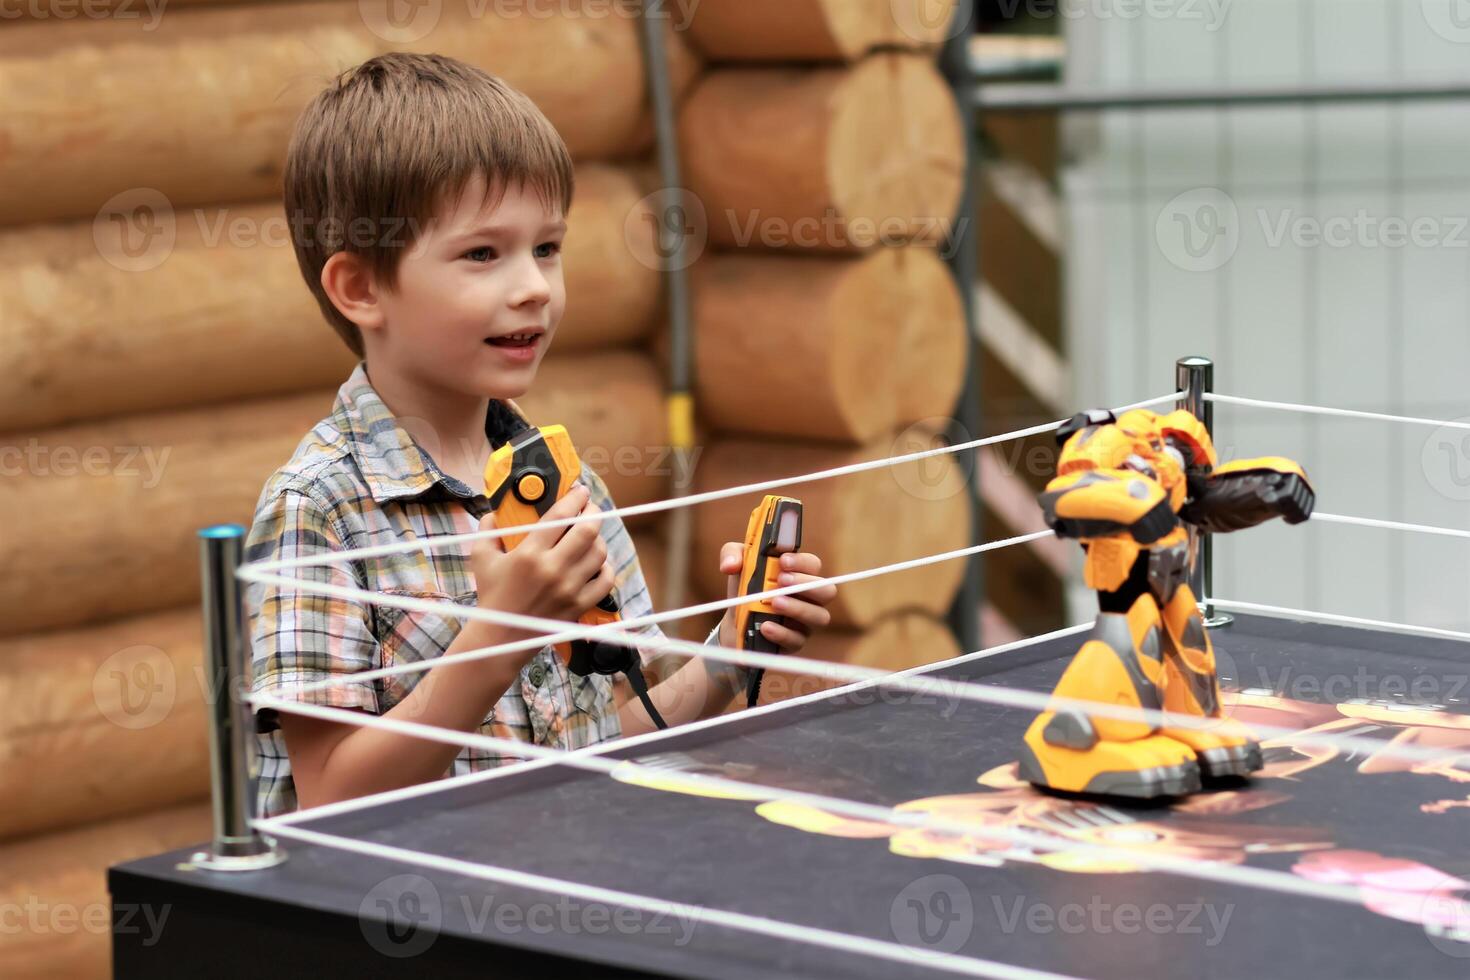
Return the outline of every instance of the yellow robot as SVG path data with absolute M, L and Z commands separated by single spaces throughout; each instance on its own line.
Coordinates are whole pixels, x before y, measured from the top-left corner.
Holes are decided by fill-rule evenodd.
M 1185 409 L 1163 415 L 1136 409 L 1117 417 L 1105 410 L 1079 414 L 1060 427 L 1058 473 L 1039 498 L 1049 524 L 1060 536 L 1080 540 L 1086 554 L 1085 582 L 1099 594 L 1100 612 L 1093 631 L 1065 671 L 1054 692 L 1056 696 L 1219 719 L 1207 729 L 1158 726 L 1148 721 L 1123 721 L 1070 709 L 1045 711 L 1035 719 L 1025 735 L 1018 775 L 1031 784 L 1052 790 L 1140 798 L 1184 795 L 1201 788 L 1203 779 L 1246 775 L 1262 767 L 1261 749 L 1243 727 L 1223 717 L 1214 654 L 1189 581 L 1194 559 L 1187 524 L 1213 534 L 1252 527 L 1278 515 L 1293 525 L 1309 519 L 1316 498 L 1303 469 L 1291 460 L 1270 457 L 1220 464 L 1206 427 Z

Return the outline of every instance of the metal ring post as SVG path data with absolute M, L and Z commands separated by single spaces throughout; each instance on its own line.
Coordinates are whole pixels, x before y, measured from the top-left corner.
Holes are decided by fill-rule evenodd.
M 211 705 L 209 732 L 213 818 L 213 841 L 210 849 L 194 854 L 190 862 L 197 867 L 222 871 L 259 870 L 285 861 L 285 851 L 249 825 L 257 802 L 253 771 L 254 727 L 253 712 L 242 696 L 247 692 L 249 672 L 245 660 L 243 604 L 236 572 L 241 563 L 245 528 L 230 524 L 210 527 L 199 531 L 202 578 L 202 600 L 205 649 L 204 667 Z
M 1179 359 L 1176 363 L 1176 389 L 1186 395 L 1182 406 L 1202 422 L 1213 440 L 1214 436 L 1213 403 L 1205 400 L 1205 393 L 1213 391 L 1214 365 L 1212 360 L 1198 355 Z M 1197 557 L 1190 574 L 1190 584 L 1200 603 L 1206 628 L 1218 628 L 1233 622 L 1233 616 L 1223 613 L 1217 614 L 1210 600 L 1214 590 L 1213 545 L 1210 535 L 1190 526 L 1191 549 Z

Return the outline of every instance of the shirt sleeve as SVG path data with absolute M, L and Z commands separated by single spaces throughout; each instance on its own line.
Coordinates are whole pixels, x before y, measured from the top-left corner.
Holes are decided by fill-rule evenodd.
M 306 586 L 317 583 L 353 588 L 364 588 L 349 564 L 339 562 L 278 569 L 271 573 L 296 580 L 301 586 L 248 582 L 245 594 L 247 632 L 250 642 L 253 691 L 305 703 L 378 712 L 378 699 L 372 682 L 347 682 L 320 689 L 300 690 L 302 686 L 328 680 L 341 680 L 379 665 L 380 655 L 368 606 L 360 601 L 313 593 Z M 343 536 L 325 509 L 304 489 L 287 487 L 268 496 L 259 506 L 246 541 L 246 563 L 297 558 L 344 550 Z M 280 727 L 275 711 L 266 708 L 257 714 L 257 731 L 268 732 Z
M 615 581 L 624 619 L 641 618 L 654 612 L 651 596 L 639 564 L 632 538 L 620 517 L 613 517 L 600 522 L 600 532 L 608 548 L 608 560 L 614 569 Z M 640 649 L 641 660 L 652 684 L 666 678 L 691 658 L 687 654 L 655 649 Z M 616 506 L 601 478 L 584 463 L 581 477 L 591 492 L 591 498 L 602 511 L 615 510 Z M 744 690 L 746 669 L 733 664 L 708 661 L 712 677 L 731 686 L 733 690 Z M 636 629 L 652 639 L 665 639 L 666 635 L 655 622 Z M 718 645 L 718 623 L 705 640 L 704 645 Z

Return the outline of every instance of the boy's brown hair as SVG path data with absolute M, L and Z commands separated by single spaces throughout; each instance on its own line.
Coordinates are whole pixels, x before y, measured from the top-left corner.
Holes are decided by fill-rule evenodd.
M 299 267 L 328 322 L 360 358 L 365 354 L 359 329 L 334 306 L 321 285 L 321 271 L 330 256 L 341 250 L 363 257 L 380 285 L 395 289 L 399 261 L 441 207 L 453 204 L 476 174 L 485 177 L 487 207 L 492 206 L 506 187 L 522 187 L 537 194 L 548 208 L 570 209 L 574 185 L 573 166 L 563 139 L 531 100 L 496 77 L 454 58 L 430 54 L 391 53 L 379 56 L 341 73 L 301 114 L 290 142 L 284 174 L 284 206 Z

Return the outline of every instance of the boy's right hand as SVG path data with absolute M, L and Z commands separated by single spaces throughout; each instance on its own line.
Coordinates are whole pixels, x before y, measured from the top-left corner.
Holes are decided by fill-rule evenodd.
M 614 573 L 606 561 L 608 549 L 599 532 L 599 522 L 589 522 L 569 527 L 533 529 L 511 552 L 506 552 L 499 537 L 474 541 L 469 561 L 477 586 L 477 607 L 573 623 L 614 589 Z M 541 517 L 537 525 L 594 512 L 588 489 L 579 482 Z M 497 526 L 492 512 L 479 521 L 479 530 L 490 530 Z

